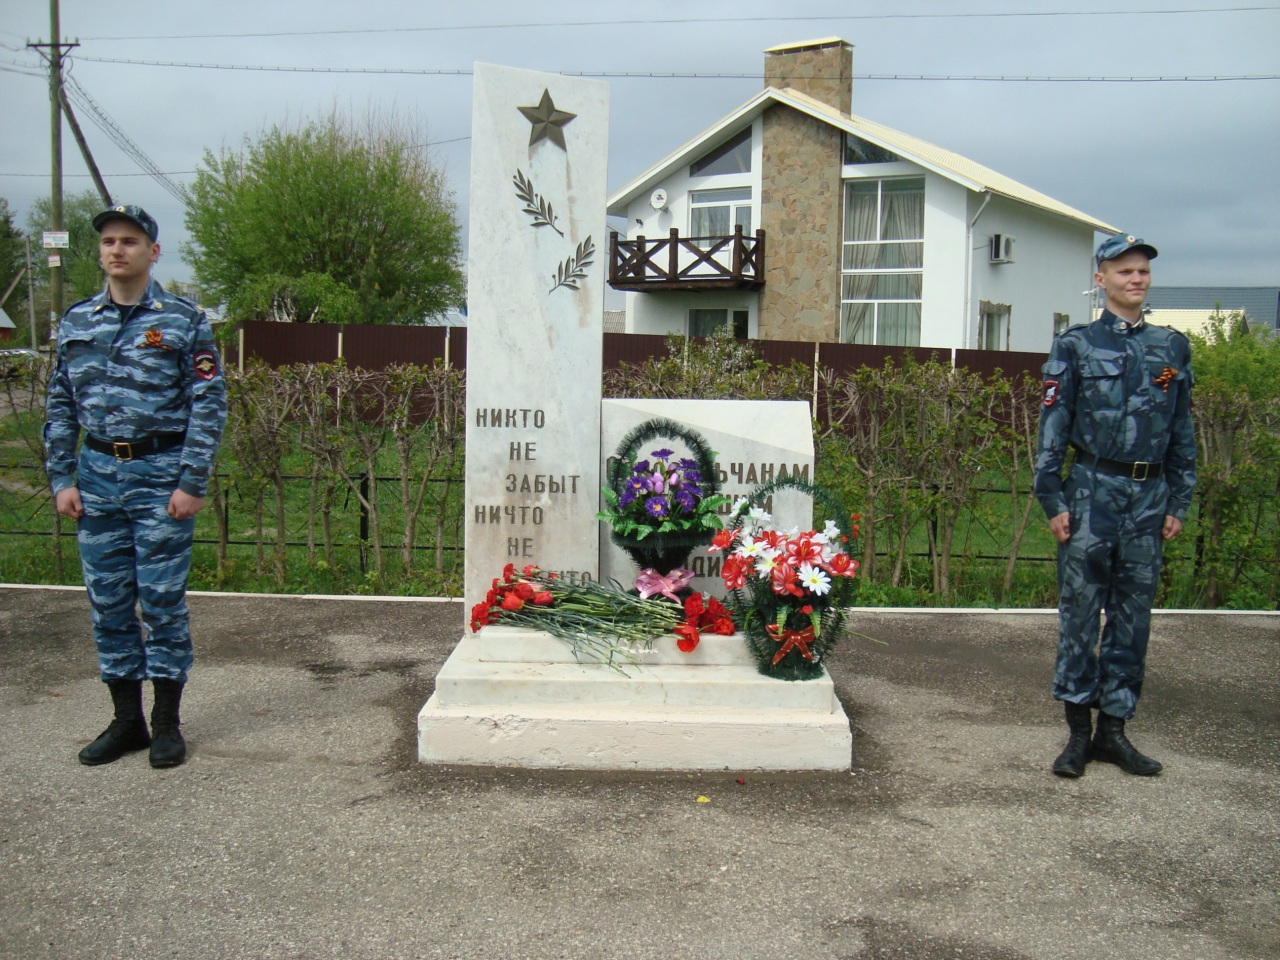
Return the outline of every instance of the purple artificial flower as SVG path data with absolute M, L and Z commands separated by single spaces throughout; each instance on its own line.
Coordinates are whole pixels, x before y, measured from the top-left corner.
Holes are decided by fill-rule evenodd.
M 648 491 L 655 494 L 662 494 L 666 492 L 666 487 L 663 474 L 656 469 L 647 480 L 645 486 Z
M 656 518 L 666 518 L 669 514 L 669 505 L 666 497 L 662 496 L 653 496 L 646 501 L 644 505 L 647 512 L 652 516 Z
M 674 451 L 664 448 L 664 449 L 653 451 L 652 456 L 659 460 L 664 461 L 668 460 L 674 455 Z
M 689 487 L 685 486 L 679 489 L 674 495 L 674 499 L 677 505 L 686 513 L 692 513 L 696 505 L 696 498 L 690 491 Z

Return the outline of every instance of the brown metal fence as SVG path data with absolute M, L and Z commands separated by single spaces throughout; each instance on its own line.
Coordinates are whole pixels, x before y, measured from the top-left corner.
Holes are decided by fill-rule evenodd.
M 227 350 L 227 363 L 236 363 L 240 352 L 274 367 L 290 364 L 331 362 L 342 356 L 353 366 L 376 371 L 400 362 L 429 366 L 439 359 L 465 370 L 467 333 L 466 327 L 300 324 L 250 321 L 243 324 L 238 347 Z M 812 373 L 815 363 L 843 376 L 863 366 L 882 366 L 888 358 L 898 362 L 908 355 L 921 364 L 932 358 L 990 377 L 999 373 L 1017 380 L 1024 374 L 1037 376 L 1047 354 L 1040 353 L 920 348 L 765 340 L 755 342 L 767 363 L 780 366 L 799 361 Z M 602 351 L 603 369 L 612 371 L 623 363 L 638 364 L 666 354 L 666 336 L 628 333 L 604 333 Z

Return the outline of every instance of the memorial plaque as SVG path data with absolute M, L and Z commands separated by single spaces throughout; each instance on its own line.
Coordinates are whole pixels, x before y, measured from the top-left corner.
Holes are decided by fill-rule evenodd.
M 652 418 L 670 420 L 698 433 L 716 454 L 720 492 L 734 498 L 749 496 L 759 487 L 789 475 L 813 482 L 814 452 L 809 405 L 803 401 L 769 401 L 612 399 L 603 401 L 602 460 L 611 457 L 627 432 Z M 767 506 L 778 529 L 807 528 L 831 518 L 815 516 L 812 499 L 801 491 L 787 490 L 776 492 Z M 639 571 L 623 550 L 611 542 L 608 526 L 601 523 L 601 576 L 630 587 Z M 695 574 L 692 589 L 722 597 L 726 591 L 719 574 L 723 555 L 702 549 L 691 552 L 688 566 Z M 678 456 L 690 455 L 686 445 L 678 439 L 663 440 L 652 446 L 676 449 Z M 639 450 L 643 458 L 651 451 Z

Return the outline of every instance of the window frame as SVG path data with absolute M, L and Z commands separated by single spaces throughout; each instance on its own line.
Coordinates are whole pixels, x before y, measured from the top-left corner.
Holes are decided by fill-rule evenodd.
M 919 175 L 845 178 L 842 199 L 840 294 L 841 313 L 839 335 L 841 342 L 883 344 L 890 319 L 882 316 L 882 306 L 905 304 L 914 307 L 914 320 L 908 319 L 907 343 L 898 345 L 919 346 L 921 334 L 924 278 L 924 243 L 927 178 Z M 918 237 L 885 238 L 885 184 L 918 181 L 920 202 Z M 849 240 L 850 194 L 857 186 L 876 185 L 875 221 L 877 237 L 870 240 Z M 909 277 L 920 293 L 916 296 L 898 297 L 874 297 L 874 287 L 882 278 Z M 870 340 L 865 333 L 853 341 L 849 328 L 851 308 L 866 305 L 871 311 Z M 903 247 L 903 254 L 895 258 L 910 265 L 893 267 L 880 265 L 884 252 L 892 246 Z M 854 250 L 875 248 L 874 263 L 865 267 L 847 266 L 861 259 L 850 255 Z M 871 288 L 862 296 L 848 296 L 849 279 L 865 277 Z

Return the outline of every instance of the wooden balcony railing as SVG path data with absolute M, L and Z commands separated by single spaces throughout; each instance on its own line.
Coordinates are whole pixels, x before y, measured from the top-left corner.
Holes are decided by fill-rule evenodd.
M 616 233 L 611 236 L 609 283 L 616 290 L 653 292 L 728 289 L 760 290 L 764 284 L 765 231 L 757 230 L 754 237 L 745 236 L 739 224 L 731 236 L 680 238 L 678 230 L 673 228 L 667 239 L 653 240 L 641 236 L 633 240 L 620 239 Z

